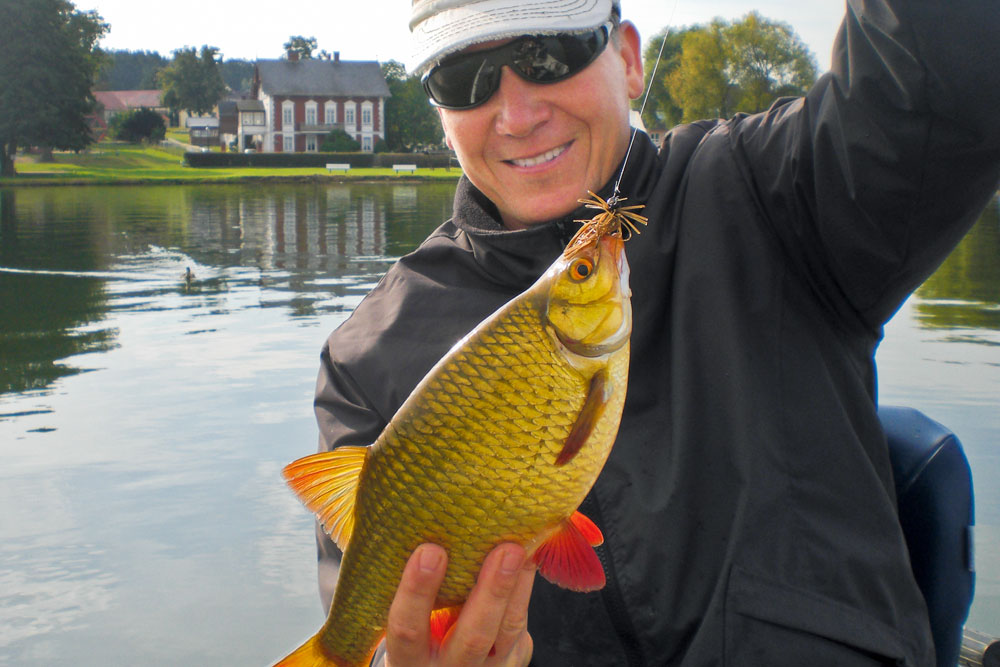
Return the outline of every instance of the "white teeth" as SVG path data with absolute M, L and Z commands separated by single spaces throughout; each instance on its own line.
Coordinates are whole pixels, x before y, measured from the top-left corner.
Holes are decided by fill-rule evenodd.
M 509 161 L 516 166 L 521 167 L 531 167 L 548 161 L 553 159 L 565 151 L 569 144 L 558 147 L 540 155 L 534 157 L 521 159 L 513 159 Z

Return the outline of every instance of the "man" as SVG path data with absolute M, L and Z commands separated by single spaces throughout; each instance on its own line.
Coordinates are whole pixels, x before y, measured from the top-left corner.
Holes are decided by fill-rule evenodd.
M 632 370 L 621 431 L 608 462 L 582 509 L 605 533 L 599 552 L 609 582 L 600 593 L 576 594 L 537 580 L 520 547 L 503 544 L 491 553 L 455 628 L 440 648 L 430 644 L 426 620 L 447 563 L 442 549 L 424 544 L 410 558 L 391 610 L 386 643 L 388 664 L 637 665 L 930 665 L 935 660 L 924 601 L 914 583 L 898 521 L 885 441 L 877 418 L 874 355 L 884 323 L 966 232 L 1000 181 L 1000 131 L 992 116 L 999 107 L 1000 11 L 993 0 L 850 0 L 831 69 L 805 98 L 779 100 L 767 113 L 677 127 L 657 150 L 639 134 L 625 164 L 620 192 L 649 216 L 649 227 L 627 244 L 633 294 Z M 576 202 L 588 189 L 609 196 L 629 146 L 628 105 L 643 87 L 639 38 L 633 25 L 618 20 L 618 0 L 415 0 L 411 24 L 420 72 L 466 175 L 456 191 L 454 217 L 393 268 L 324 347 L 316 401 L 322 448 L 370 444 L 431 365 L 490 312 L 531 284 L 559 253 L 583 213 Z M 335 547 L 320 533 L 320 581 L 328 605 L 340 559 Z

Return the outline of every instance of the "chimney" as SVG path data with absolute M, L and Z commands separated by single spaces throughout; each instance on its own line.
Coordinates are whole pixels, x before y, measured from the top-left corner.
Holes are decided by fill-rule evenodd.
M 334 61 L 334 62 L 339 63 L 340 61 L 340 55 L 339 51 L 334 51 L 333 55 Z

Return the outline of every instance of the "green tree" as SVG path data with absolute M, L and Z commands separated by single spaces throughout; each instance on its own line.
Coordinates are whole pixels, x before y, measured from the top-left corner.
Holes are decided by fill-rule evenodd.
M 156 73 L 171 62 L 157 52 L 117 50 L 107 52 L 105 61 L 101 69 L 95 89 L 100 90 L 147 90 L 156 88 Z
M 717 19 L 707 26 L 694 27 L 683 36 L 679 65 L 667 75 L 667 88 L 674 103 L 683 110 L 682 120 L 686 122 L 708 117 L 728 117 L 737 112 L 757 112 L 765 109 L 779 96 L 804 94 L 815 81 L 817 74 L 814 57 L 788 25 L 765 18 L 753 11 L 735 23 Z
M 152 110 L 144 107 L 128 113 L 116 115 L 111 123 L 110 132 L 115 138 L 132 143 L 138 143 L 144 141 L 159 141 L 165 138 L 166 127 L 162 115 Z
M 813 56 L 788 24 L 765 19 L 758 12 L 750 12 L 739 22 L 732 24 L 726 31 L 727 50 L 730 66 L 730 78 L 739 87 L 740 97 L 736 104 L 740 110 L 755 111 L 766 109 L 777 97 L 803 94 L 816 81 L 817 69 Z
M 388 61 L 381 66 L 391 96 L 385 103 L 385 150 L 404 152 L 410 152 L 421 147 L 441 144 L 443 140 L 443 132 L 436 112 L 429 102 L 418 76 L 407 76 L 405 67 L 397 61 Z
M 682 120 L 686 122 L 707 117 L 727 117 L 733 113 L 735 92 L 728 75 L 729 62 L 727 56 L 724 32 L 725 24 L 720 20 L 715 20 L 711 25 L 690 30 L 683 38 L 679 65 L 668 75 L 667 86 L 671 97 L 682 110 Z
M 648 92 L 642 112 L 643 123 L 650 129 L 659 127 L 668 128 L 681 122 L 683 111 L 674 100 L 668 88 L 668 80 L 672 73 L 679 67 L 683 38 L 689 29 L 685 28 L 678 31 L 665 29 L 650 39 L 643 54 L 645 88 Z M 641 109 L 643 98 L 633 102 L 635 110 Z
M 14 176 L 14 157 L 18 147 L 35 146 L 50 154 L 52 149 L 81 150 L 93 141 L 86 116 L 96 108 L 92 90 L 102 57 L 96 43 L 109 27 L 95 11 L 81 12 L 68 0 L 0 0 L 0 138 L 0 176 Z
M 295 53 L 298 55 L 298 59 L 304 60 L 313 58 L 313 52 L 319 47 L 315 37 L 291 36 L 287 42 L 282 46 L 286 54 Z
M 241 59 L 229 59 L 220 63 L 220 72 L 226 87 L 233 91 L 249 91 L 251 87 L 254 73 L 254 63 L 250 61 Z
M 354 152 L 359 151 L 361 147 L 359 142 L 352 138 L 343 129 L 333 129 L 325 137 L 320 147 L 320 151 L 325 152 Z
M 209 46 L 202 46 L 199 54 L 192 46 L 174 51 L 174 57 L 171 64 L 159 72 L 157 78 L 163 91 L 162 102 L 175 114 L 183 109 L 191 113 L 203 114 L 210 112 L 222 97 L 225 90 L 217 59 L 218 48 Z

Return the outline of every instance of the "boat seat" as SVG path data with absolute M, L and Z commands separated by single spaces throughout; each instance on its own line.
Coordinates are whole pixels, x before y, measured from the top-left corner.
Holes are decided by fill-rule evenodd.
M 879 409 L 879 417 L 887 436 L 898 501 L 900 522 L 905 536 L 915 577 L 927 603 L 939 667 L 954 667 L 957 663 L 962 640 L 963 626 L 967 618 L 974 591 L 974 571 L 972 529 L 974 522 L 973 488 L 970 467 L 958 438 L 949 430 L 917 410 L 904 407 L 884 406 Z

